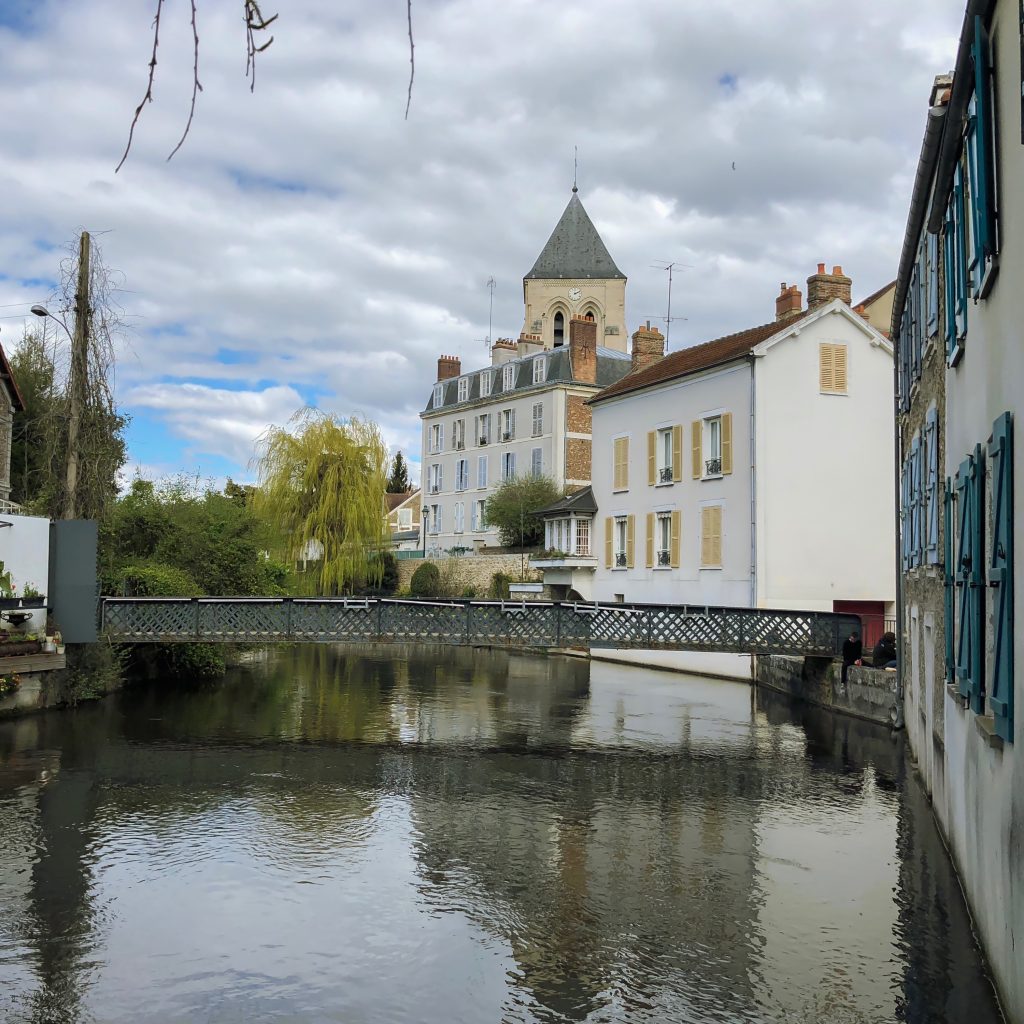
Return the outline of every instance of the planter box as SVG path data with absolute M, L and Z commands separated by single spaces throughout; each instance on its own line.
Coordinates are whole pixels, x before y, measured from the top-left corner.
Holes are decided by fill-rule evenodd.
M 39 641 L 24 641 L 22 642 L 11 642 L 0 644 L 0 659 L 11 657 L 30 655 L 40 653 L 42 645 Z
M 0 596 L 0 610 L 8 610 L 20 608 L 22 598 L 12 597 Z
M 22 597 L 20 600 L 21 607 L 26 608 L 41 608 L 45 606 L 45 595 L 37 595 L 39 596 L 27 597 Z

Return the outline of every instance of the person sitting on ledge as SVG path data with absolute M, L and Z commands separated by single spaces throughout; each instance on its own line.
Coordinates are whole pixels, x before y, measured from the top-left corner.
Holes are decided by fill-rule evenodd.
M 872 663 L 875 668 L 887 669 L 891 668 L 895 669 L 897 664 L 896 638 L 894 632 L 885 632 L 874 648 L 872 654 Z

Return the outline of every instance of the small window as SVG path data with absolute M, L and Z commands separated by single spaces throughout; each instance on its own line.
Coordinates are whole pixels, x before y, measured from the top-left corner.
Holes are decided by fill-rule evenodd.
M 586 519 L 575 519 L 576 529 L 576 539 L 575 553 L 581 556 L 590 557 L 590 521 Z
M 541 476 L 543 471 L 543 461 L 542 448 L 537 447 L 532 449 L 531 456 L 531 475 L 535 477 Z
M 511 391 L 515 385 L 515 365 L 512 363 L 507 363 L 503 368 L 503 391 Z
M 546 358 L 542 355 L 537 355 L 532 362 L 532 382 L 535 384 L 544 382 L 546 378 Z
M 435 384 L 433 398 L 433 407 L 436 408 L 444 404 L 444 398 L 445 388 L 443 383 Z
M 621 437 L 615 439 L 613 443 L 613 491 L 619 491 L 628 490 L 629 437 Z
M 722 506 L 706 506 L 701 509 L 701 568 L 722 568 Z
M 847 346 L 843 344 L 821 343 L 819 347 L 819 378 L 820 392 L 824 394 L 840 394 L 844 395 L 848 394 L 847 355 Z
M 543 435 L 543 403 L 534 403 L 532 410 L 532 436 L 537 437 Z
M 469 378 L 464 377 L 459 379 L 458 384 L 458 401 L 463 402 L 467 401 L 469 396 Z
M 398 510 L 398 524 L 400 529 L 406 530 L 411 528 L 412 524 L 412 510 L 409 508 L 403 508 Z
M 564 343 L 565 325 L 563 313 L 559 311 L 554 315 L 553 328 L 553 343 L 554 347 L 561 347 Z
M 480 397 L 486 397 L 490 395 L 491 391 L 493 374 L 489 371 L 484 371 L 479 376 L 479 389 Z

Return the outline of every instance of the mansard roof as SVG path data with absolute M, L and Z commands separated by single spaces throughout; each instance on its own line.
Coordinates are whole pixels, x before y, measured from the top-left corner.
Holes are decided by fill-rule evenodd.
M 625 275 L 618 269 L 578 196 L 575 189 L 559 221 L 530 272 L 525 276 L 524 280 L 535 279 L 547 280 L 556 279 L 625 279 Z

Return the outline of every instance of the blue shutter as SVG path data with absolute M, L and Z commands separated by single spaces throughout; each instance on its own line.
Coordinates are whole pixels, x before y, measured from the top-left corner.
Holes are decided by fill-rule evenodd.
M 962 166 L 958 164 L 955 171 L 953 197 L 955 240 L 954 266 L 955 300 L 954 306 L 956 321 L 957 342 L 961 347 L 967 332 L 967 310 L 968 288 L 966 239 L 966 221 L 963 176 Z
M 951 196 L 946 213 L 943 236 L 943 274 L 945 299 L 944 308 L 945 317 L 944 324 L 944 332 L 946 351 L 946 360 L 949 366 L 954 366 L 959 358 L 960 352 L 957 340 L 956 317 L 955 313 L 956 301 L 955 276 L 955 226 L 953 214 L 953 200 Z
M 991 92 L 990 88 L 991 72 L 989 58 L 990 49 L 988 36 L 980 16 L 976 15 L 974 21 L 974 38 L 972 49 L 975 83 L 974 107 L 975 165 L 976 179 L 972 184 L 972 194 L 974 205 L 975 243 L 981 264 L 995 253 L 995 211 Z M 979 278 L 983 267 L 979 269 Z
M 927 413 L 925 431 L 925 455 L 926 459 L 925 480 L 925 561 L 929 564 L 936 564 L 938 560 L 939 515 L 938 510 L 938 447 L 937 410 L 933 406 Z
M 1013 541 L 1014 537 L 1012 416 L 1008 411 L 996 420 L 988 445 L 992 483 L 992 543 L 989 564 L 988 583 L 993 589 L 993 671 L 988 700 L 995 721 L 996 733 L 1009 743 L 1013 740 L 1014 655 L 1013 650 Z
M 920 565 L 920 464 L 920 439 L 916 436 L 912 439 L 910 458 L 910 493 L 909 498 L 910 540 L 908 564 L 912 567 Z
M 983 474 L 982 452 L 978 444 L 975 454 L 963 461 L 957 473 L 956 482 L 958 506 L 958 543 L 955 579 L 959 593 L 956 673 L 958 692 L 969 701 L 976 714 L 983 711 L 983 677 L 984 655 L 982 632 L 982 609 L 984 597 L 984 579 L 981 536 L 983 525 L 980 507 L 982 494 Z
M 900 525 L 900 532 L 902 569 L 905 573 L 910 566 L 909 556 L 910 546 L 910 527 L 909 506 L 910 484 L 910 461 L 908 457 L 902 464 L 901 483 Z
M 927 281 L 927 337 L 931 337 L 937 333 L 938 323 L 938 235 L 929 233 L 927 237 Z
M 944 624 L 945 658 L 945 682 L 952 685 L 954 679 L 955 646 L 954 641 L 954 599 L 953 548 L 952 481 L 946 477 L 943 505 L 944 509 L 943 534 L 944 560 Z

